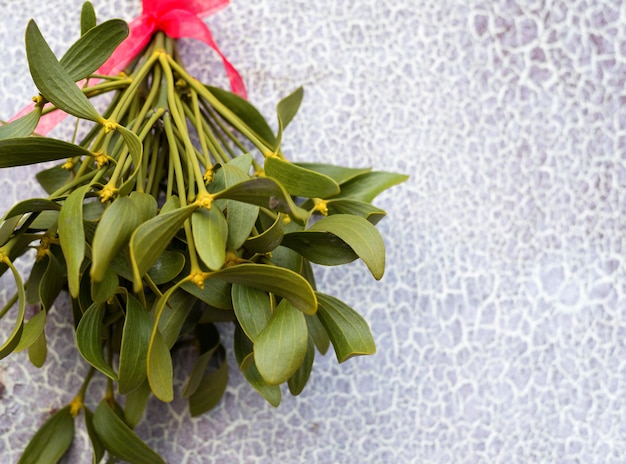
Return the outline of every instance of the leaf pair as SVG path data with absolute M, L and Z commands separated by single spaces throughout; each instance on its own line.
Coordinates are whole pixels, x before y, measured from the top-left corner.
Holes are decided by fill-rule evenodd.
M 66 112 L 80 118 L 100 122 L 104 120 L 74 82 L 87 77 L 100 67 L 112 53 L 119 44 L 128 36 L 128 25 L 122 20 L 111 20 L 99 26 L 93 27 L 83 34 L 79 40 L 73 45 L 59 62 L 43 37 L 36 23 L 31 20 L 28 25 L 26 32 L 26 51 L 31 75 L 35 84 L 45 99 Z

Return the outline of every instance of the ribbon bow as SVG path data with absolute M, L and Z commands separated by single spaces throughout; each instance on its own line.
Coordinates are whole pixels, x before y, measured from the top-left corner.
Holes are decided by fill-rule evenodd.
M 130 33 L 128 38 L 121 44 L 110 58 L 100 69 L 101 74 L 117 74 L 145 47 L 154 33 L 160 31 L 173 38 L 192 38 L 202 41 L 216 51 L 222 60 L 231 84 L 232 90 L 243 98 L 247 97 L 245 86 L 239 73 L 218 48 L 209 29 L 201 18 L 215 13 L 228 5 L 229 0 L 143 0 L 143 11 L 141 15 L 130 23 Z
M 101 74 L 113 75 L 118 73 L 140 53 L 150 40 L 153 34 L 160 31 L 173 38 L 192 38 L 202 41 L 216 51 L 222 60 L 230 82 L 232 91 L 247 99 L 247 92 L 242 78 L 239 73 L 218 48 L 209 29 L 201 18 L 215 13 L 228 5 L 230 0 L 143 0 L 143 13 L 129 24 L 129 36 L 116 50 L 113 54 L 98 71 Z M 57 125 L 67 114 L 57 111 L 41 118 L 36 131 L 41 135 L 45 135 Z M 12 121 L 32 111 L 32 105 L 28 105 L 9 121 Z

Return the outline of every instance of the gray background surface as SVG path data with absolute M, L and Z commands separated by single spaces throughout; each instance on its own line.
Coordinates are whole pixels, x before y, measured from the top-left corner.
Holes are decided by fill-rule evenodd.
M 206 20 L 222 49 L 243 74 L 253 103 L 271 118 L 275 101 L 302 84 L 307 94 L 301 111 L 286 135 L 285 153 L 293 159 L 366 166 L 411 174 L 411 181 L 380 196 L 375 203 L 389 212 L 380 225 L 388 250 L 386 276 L 376 284 L 361 262 L 337 269 L 319 269 L 319 289 L 342 297 L 370 321 L 379 353 L 338 365 L 332 353 L 317 359 L 309 386 L 299 398 L 286 397 L 278 410 L 268 405 L 247 385 L 233 363 L 227 393 L 218 408 L 200 418 L 191 420 L 181 399 L 163 407 L 154 402 L 137 432 L 171 462 L 330 463 L 587 463 L 624 462 L 626 450 L 626 320 L 624 240 L 626 197 L 626 90 L 626 5 L 620 1 L 510 0 L 482 1 L 376 0 L 332 1 L 233 0 L 229 8 Z M 86 369 L 75 350 L 65 302 L 60 300 L 46 330 L 52 349 L 44 369 L 30 367 L 24 353 L 0 362 L 0 452 L 3 462 L 14 462 L 39 423 L 72 398 Z M 27 103 L 35 91 L 28 76 L 22 37 L 28 18 L 34 17 L 58 54 L 64 51 L 77 35 L 80 0 L 0 0 L 0 118 L 7 118 Z M 206 82 L 226 84 L 218 59 L 202 44 L 183 40 L 182 53 L 191 71 Z M 0 172 L 0 204 L 4 211 L 18 199 L 39 195 L 31 169 Z M 121 17 L 130 20 L 139 13 L 140 1 L 94 1 L 100 18 Z M 66 462 L 87 462 L 89 455 L 85 433 L 81 432 Z M 228 328 L 223 328 L 227 344 L 232 339 Z M 11 282 L 1 280 L 4 293 Z M 52 135 L 67 136 L 67 128 Z

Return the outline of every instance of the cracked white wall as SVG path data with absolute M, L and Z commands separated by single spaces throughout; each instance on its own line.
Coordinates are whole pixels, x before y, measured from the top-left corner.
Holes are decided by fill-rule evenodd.
M 331 1 L 233 0 L 229 8 L 207 20 L 221 48 L 244 75 L 252 102 L 270 117 L 276 100 L 303 83 L 306 94 L 302 110 L 286 134 L 285 153 L 294 159 L 332 162 L 409 173 L 412 180 L 382 195 L 375 203 L 389 211 L 380 225 L 388 247 L 386 277 L 376 285 L 360 263 L 336 269 L 319 269 L 321 290 L 342 296 L 371 322 L 379 353 L 338 366 L 332 354 L 318 360 L 306 391 L 297 399 L 287 397 L 278 410 L 270 407 L 246 384 L 233 362 L 228 390 L 217 410 L 191 421 L 182 400 L 161 407 L 155 402 L 137 431 L 170 462 L 463 463 L 622 462 L 626 453 L 626 312 L 625 216 L 626 204 L 626 4 L 620 1 L 512 0 L 480 1 L 377 0 Z M 86 368 L 73 347 L 72 330 L 61 300 L 46 332 L 52 347 L 45 369 L 30 368 L 24 354 L 2 361 L 0 374 L 5 387 L 0 406 L 0 454 L 14 461 L 48 411 L 70 400 Z M 7 118 L 27 102 L 35 90 L 28 78 L 22 36 L 28 18 L 34 16 L 58 53 L 76 36 L 80 0 L 0 0 L 0 117 Z M 181 50 L 191 71 L 203 80 L 227 85 L 219 60 L 202 45 L 186 41 Z M 38 194 L 30 170 L 26 179 L 8 171 L 0 172 L 0 200 L 4 211 L 18 199 Z M 99 16 L 132 18 L 139 13 L 140 1 L 94 1 Z M 89 454 L 84 432 L 75 444 L 68 462 L 83 462 Z

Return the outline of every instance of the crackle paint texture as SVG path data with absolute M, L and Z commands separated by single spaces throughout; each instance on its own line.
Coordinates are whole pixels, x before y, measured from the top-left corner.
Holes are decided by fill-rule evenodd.
M 332 353 L 316 362 L 310 382 L 300 398 L 286 396 L 278 410 L 271 407 L 243 380 L 230 353 L 231 376 L 225 397 L 214 411 L 192 420 L 182 399 L 166 405 L 154 402 L 136 431 L 169 462 L 461 463 L 494 462 L 512 463 L 549 462 L 621 463 L 626 452 L 625 362 L 626 356 L 626 266 L 624 241 L 626 197 L 624 78 L 626 67 L 626 5 L 616 1 L 471 1 L 379 0 L 331 1 L 232 0 L 229 7 L 205 19 L 218 45 L 244 78 L 250 100 L 269 116 L 276 100 L 303 84 L 307 93 L 301 111 L 290 127 L 284 150 L 292 159 L 363 166 L 410 174 L 411 180 L 381 195 L 374 203 L 389 212 L 379 225 L 387 245 L 387 274 L 376 286 L 362 262 L 338 269 L 318 268 L 318 284 L 360 311 L 371 324 L 378 354 L 338 364 Z M 12 463 L 51 410 L 69 402 L 87 368 L 68 339 L 73 336 L 66 300 L 61 297 L 46 329 L 51 351 L 43 370 L 29 366 L 24 353 L 0 363 L 0 456 Z M 24 106 L 35 92 L 28 75 L 22 35 L 29 17 L 35 18 L 57 54 L 62 53 L 77 35 L 81 0 L 0 0 L 0 118 L 7 119 Z M 190 71 L 205 82 L 229 86 L 220 58 L 201 42 L 182 40 L 181 52 Z M 0 203 L 4 211 L 18 200 L 38 195 L 33 167 L 0 172 Z M 141 13 L 140 1 L 94 0 L 99 17 L 133 19 Z M 78 463 L 90 458 L 87 434 L 81 430 L 65 463 Z M 69 137 L 72 128 L 62 124 L 51 135 Z M 223 326 L 224 343 L 229 347 L 233 331 Z M 1 279 L 1 298 L 7 298 L 8 279 Z M 183 375 L 174 386 L 180 392 Z

